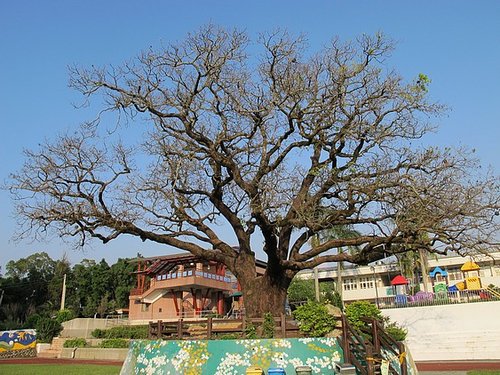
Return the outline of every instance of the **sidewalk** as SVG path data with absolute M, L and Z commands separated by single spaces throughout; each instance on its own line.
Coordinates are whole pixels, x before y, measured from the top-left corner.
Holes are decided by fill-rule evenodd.
M 500 361 L 494 360 L 496 361 L 450 361 L 428 362 L 416 362 L 417 370 L 418 368 L 420 374 L 427 375 L 438 375 L 442 374 L 451 375 L 466 375 L 467 371 L 474 370 L 498 370 L 500 373 Z

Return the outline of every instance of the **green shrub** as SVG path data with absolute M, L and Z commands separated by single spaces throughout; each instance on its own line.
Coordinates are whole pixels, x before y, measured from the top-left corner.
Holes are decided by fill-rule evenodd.
M 148 331 L 149 327 L 146 325 L 143 326 L 121 326 L 113 327 L 107 330 L 96 329 L 92 332 L 92 336 L 96 338 L 103 338 L 110 339 L 114 338 L 135 339 L 148 339 Z
M 36 322 L 35 327 L 37 335 L 37 340 L 40 342 L 51 342 L 52 338 L 56 336 L 61 332 L 63 327 L 61 325 L 57 320 L 46 317 L 40 317 Z
M 384 328 L 390 337 L 397 341 L 404 341 L 407 335 L 407 330 L 404 328 L 400 326 L 395 322 L 390 322 L 387 318 L 387 322 Z
M 327 296 L 327 299 L 331 304 L 332 305 L 339 308 L 342 312 L 343 311 L 344 307 L 341 295 L 337 292 L 339 291 L 333 291 L 332 293 Z
M 336 328 L 336 321 L 334 317 L 328 313 L 327 308 L 322 304 L 312 301 L 310 301 L 305 304 L 298 307 L 293 313 L 294 318 L 298 320 L 299 324 L 299 328 L 302 332 L 311 337 L 322 337 Z
M 99 347 L 104 348 L 128 348 L 129 346 L 129 341 L 125 339 L 115 338 L 111 338 L 113 339 L 104 339 L 99 346 Z
M 91 335 L 95 338 L 104 338 L 106 333 L 106 330 L 100 329 L 97 328 L 91 332 Z
M 34 314 L 33 314 L 28 317 L 27 318 L 24 325 L 24 328 L 32 329 L 36 327 L 37 322 L 42 316 L 36 313 Z
M 234 340 L 241 339 L 241 335 L 240 335 L 236 333 L 231 333 L 227 334 L 221 334 L 216 336 L 217 339 L 220 340 Z
M 383 317 L 380 310 L 372 303 L 365 301 L 357 301 L 348 305 L 345 310 L 345 314 L 350 325 L 357 330 L 362 332 L 363 328 L 368 328 L 368 323 L 363 322 L 360 318 L 373 318 L 382 322 L 384 326 L 384 329 L 390 337 L 397 341 L 402 341 L 406 338 L 407 330 L 400 326 L 395 322 L 391 322 L 388 317 Z
M 246 339 L 256 339 L 257 337 L 257 330 L 254 324 L 250 322 L 246 325 L 244 332 L 244 335 Z
M 272 313 L 268 312 L 264 314 L 264 319 L 262 327 L 262 338 L 272 338 L 274 337 L 275 329 L 275 321 L 273 316 Z
M 382 321 L 382 315 L 380 310 L 373 304 L 367 301 L 356 301 L 346 306 L 345 310 L 345 314 L 349 324 L 356 330 L 360 331 L 364 328 L 368 327 L 367 323 L 363 322 L 360 318 L 374 318 Z
M 75 318 L 75 315 L 73 311 L 68 309 L 64 309 L 57 312 L 56 316 L 56 320 L 60 323 L 67 321 L 68 321 Z
M 73 338 L 75 339 L 70 339 L 65 341 L 64 344 L 63 343 L 64 348 L 82 348 L 87 346 L 87 343 L 85 339 L 83 338 Z

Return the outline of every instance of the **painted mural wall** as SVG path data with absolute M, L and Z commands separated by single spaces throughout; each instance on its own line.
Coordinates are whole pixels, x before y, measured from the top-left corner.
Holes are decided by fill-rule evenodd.
M 122 368 L 121 375 L 136 374 L 195 375 L 201 374 L 222 375 L 245 374 L 247 367 L 259 367 L 265 370 L 272 368 L 284 368 L 287 374 L 295 374 L 295 366 L 310 366 L 315 374 L 334 374 L 334 362 L 342 360 L 342 351 L 335 338 L 301 338 L 299 339 L 226 340 L 170 341 L 134 341 L 131 345 L 128 356 Z
M 326 375 L 335 374 L 335 362 L 343 362 L 343 354 L 336 338 L 298 338 L 292 339 L 229 340 L 215 340 L 179 341 L 175 340 L 163 341 L 133 341 L 121 371 L 120 375 L 142 374 L 155 375 L 234 375 L 245 374 L 247 369 L 251 367 L 262 368 L 267 375 L 268 368 L 283 368 L 287 374 L 296 374 L 295 369 L 300 366 L 309 366 L 314 374 L 321 374 Z M 399 358 L 386 354 L 387 364 L 390 362 L 393 368 L 400 372 Z M 408 362 L 408 375 L 415 375 L 419 372 Z
M 36 330 L 14 330 L 12 331 L 0 331 L 0 358 L 34 357 L 36 357 Z

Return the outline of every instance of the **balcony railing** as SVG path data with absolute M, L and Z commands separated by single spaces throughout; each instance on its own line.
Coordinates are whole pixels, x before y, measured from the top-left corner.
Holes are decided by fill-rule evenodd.
M 232 282 L 231 278 L 226 276 L 216 274 L 202 271 L 197 271 L 190 270 L 186 271 L 178 272 L 174 273 L 162 274 L 156 276 L 156 281 L 160 281 L 167 280 L 182 278 L 195 276 L 204 278 L 228 283 Z

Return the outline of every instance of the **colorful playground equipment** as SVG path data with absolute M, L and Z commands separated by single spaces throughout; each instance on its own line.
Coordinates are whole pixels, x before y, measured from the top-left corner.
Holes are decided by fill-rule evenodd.
M 482 289 L 482 285 L 479 273 L 480 267 L 476 263 L 471 260 L 466 262 L 462 265 L 461 270 L 464 276 L 464 280 L 455 284 L 450 286 L 448 280 L 448 273 L 439 267 L 435 267 L 429 274 L 433 287 L 433 291 L 437 294 L 442 293 L 468 290 L 473 291 Z
M 467 261 L 461 268 L 461 270 L 466 276 L 464 283 L 467 290 L 477 290 L 482 289 L 481 281 L 479 273 L 480 267 L 476 263 L 472 261 Z
M 500 299 L 500 293 L 493 289 L 482 286 L 479 270 L 480 266 L 471 260 L 464 263 L 460 269 L 463 275 L 463 281 L 458 282 L 453 285 L 449 285 L 449 273 L 438 266 L 428 273 L 432 284 L 432 292 L 419 291 L 413 295 L 408 295 L 407 285 L 410 283 L 404 276 L 398 275 L 391 280 L 391 284 L 394 288 L 396 305 L 405 305 L 408 303 L 422 303 L 450 298 L 460 298 L 460 295 L 449 295 L 448 292 L 468 292 L 465 296 L 467 300 L 476 298 L 488 300 L 495 299 Z
M 398 275 L 392 279 L 390 284 L 394 287 L 395 291 L 395 302 L 398 304 L 406 304 L 407 302 L 407 286 L 409 282 L 405 277 L 401 275 Z

